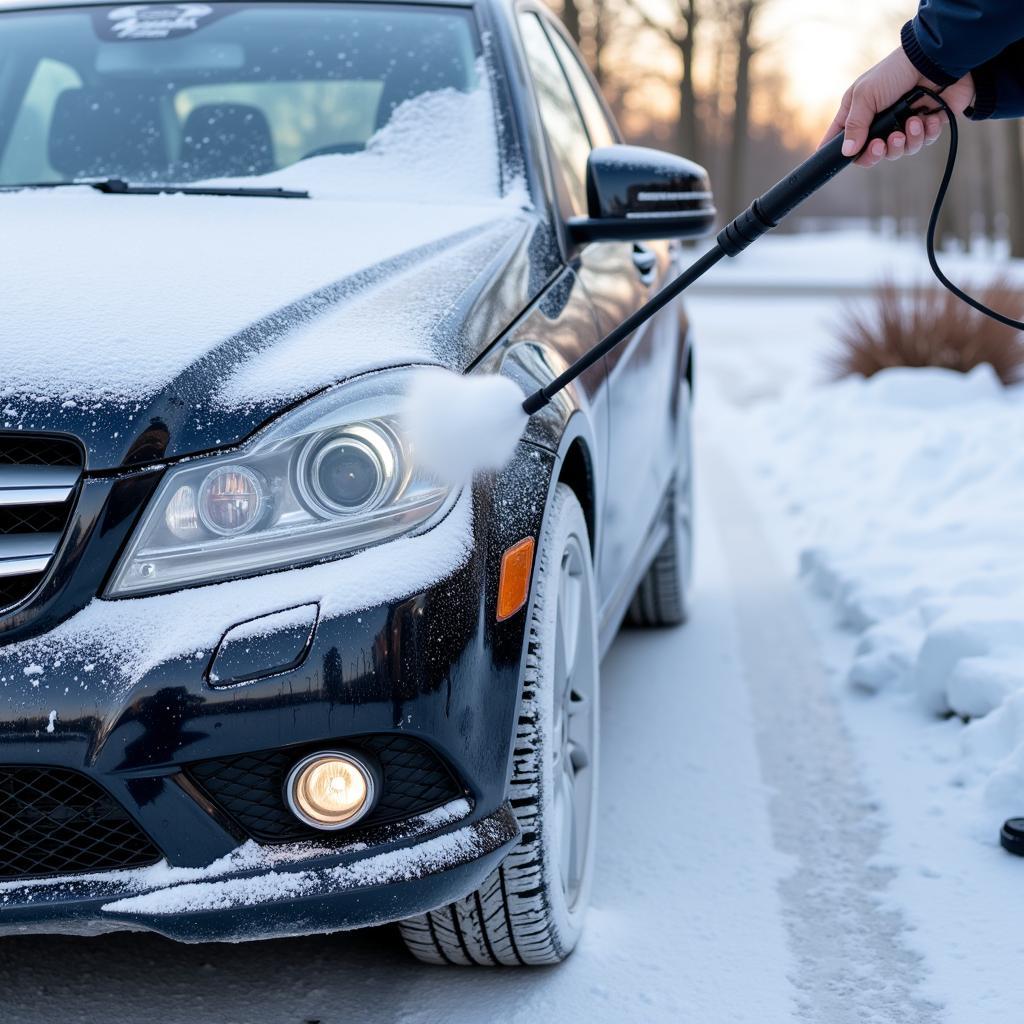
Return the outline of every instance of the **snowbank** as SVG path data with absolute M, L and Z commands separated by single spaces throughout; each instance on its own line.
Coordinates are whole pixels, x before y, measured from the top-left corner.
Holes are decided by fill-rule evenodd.
M 1003 389 L 987 365 L 966 376 L 943 370 L 889 370 L 874 377 L 800 388 L 741 413 L 742 428 L 757 452 L 756 463 L 791 518 L 802 546 L 800 569 L 808 584 L 832 605 L 842 624 L 859 635 L 847 681 L 858 690 L 906 692 L 927 715 L 957 715 L 969 723 L 963 732 L 964 767 L 980 774 L 991 811 L 1020 814 L 1024 793 L 1024 387 Z

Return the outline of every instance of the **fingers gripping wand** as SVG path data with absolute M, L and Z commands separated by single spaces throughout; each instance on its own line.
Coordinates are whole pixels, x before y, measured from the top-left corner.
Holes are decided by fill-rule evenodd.
M 843 155 L 843 137 L 840 133 L 756 200 L 719 233 L 714 247 L 698 259 L 554 380 L 528 397 L 522 405 L 526 415 L 532 415 L 547 405 L 553 397 L 629 336 L 725 257 L 736 257 L 763 235 L 778 226 L 782 220 L 856 159 L 859 154 Z M 916 88 L 875 117 L 870 128 L 865 146 L 875 139 L 886 138 L 896 131 L 902 131 L 906 122 L 915 111 L 915 105 L 927 94 Z

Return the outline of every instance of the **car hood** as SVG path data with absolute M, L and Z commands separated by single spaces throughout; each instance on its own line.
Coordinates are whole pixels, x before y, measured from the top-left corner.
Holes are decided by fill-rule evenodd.
M 514 200 L 457 204 L 175 196 L 115 196 L 74 188 L 0 194 L 4 241 L 0 258 L 0 353 L 0 429 L 71 432 L 86 443 L 90 471 L 137 465 L 234 444 L 295 402 L 351 376 L 386 366 L 429 361 L 461 371 L 502 331 L 530 299 L 531 281 L 544 279 L 528 265 L 537 219 Z

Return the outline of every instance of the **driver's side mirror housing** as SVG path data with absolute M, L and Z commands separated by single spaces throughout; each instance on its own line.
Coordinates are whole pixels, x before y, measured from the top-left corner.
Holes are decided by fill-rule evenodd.
M 573 240 L 579 243 L 616 240 L 639 241 L 666 239 L 693 239 L 707 236 L 714 228 L 717 213 L 708 175 L 704 168 L 687 159 L 655 149 L 623 145 L 594 148 L 587 163 L 587 184 L 589 216 L 571 218 L 568 225 Z

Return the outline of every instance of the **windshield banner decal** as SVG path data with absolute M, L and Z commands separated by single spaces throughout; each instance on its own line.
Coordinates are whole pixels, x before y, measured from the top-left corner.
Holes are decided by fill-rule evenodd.
M 95 22 L 97 33 L 102 39 L 109 41 L 131 41 L 164 40 L 192 33 L 221 17 L 211 5 L 199 3 L 177 3 L 173 4 L 152 4 L 130 5 L 96 13 Z

